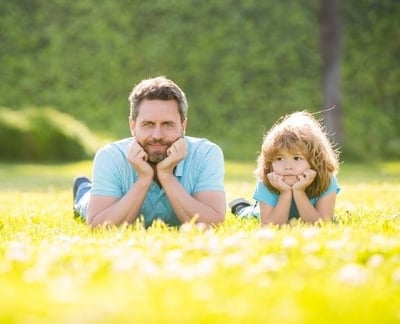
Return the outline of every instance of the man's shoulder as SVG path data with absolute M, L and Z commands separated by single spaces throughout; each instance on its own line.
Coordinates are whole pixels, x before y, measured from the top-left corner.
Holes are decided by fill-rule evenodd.
M 121 150 L 125 150 L 129 144 L 132 140 L 131 136 L 127 138 L 125 138 L 114 141 L 106 144 L 102 147 L 101 146 L 100 150 L 116 150 L 114 149 Z
M 114 155 L 119 153 L 120 155 L 125 156 L 126 154 L 127 148 L 132 139 L 131 137 L 128 138 L 120 139 L 113 142 L 107 144 L 102 147 L 97 151 L 97 155 L 101 154 L 105 154 L 107 155 L 109 154 Z
M 207 150 L 213 148 L 220 149 L 220 147 L 218 145 L 211 141 L 206 138 L 202 138 L 187 136 L 185 136 L 186 139 L 191 149 L 196 151 L 200 149 L 201 150 L 203 149 Z

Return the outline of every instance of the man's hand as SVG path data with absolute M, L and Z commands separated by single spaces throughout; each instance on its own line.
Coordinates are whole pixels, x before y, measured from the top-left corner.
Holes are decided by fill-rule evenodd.
M 160 173 L 167 173 L 172 174 L 173 171 L 177 164 L 186 157 L 187 153 L 187 151 L 186 142 L 184 138 L 178 138 L 167 150 L 167 157 L 162 161 L 157 164 L 157 174 L 160 175 Z
M 281 193 L 289 191 L 291 191 L 291 186 L 284 182 L 284 177 L 274 172 L 270 172 L 272 173 L 268 173 L 267 176 L 272 186 L 278 190 Z
M 136 139 L 133 139 L 133 140 L 128 149 L 127 159 L 137 172 L 139 177 L 149 177 L 153 178 L 154 174 L 153 168 L 150 165 L 147 161 L 148 159 L 148 155 L 144 150 L 142 146 L 138 143 Z
M 307 169 L 301 174 L 297 176 L 298 180 L 294 185 L 293 183 L 292 189 L 295 190 L 301 191 L 305 191 L 308 186 L 312 183 L 316 176 L 316 171 L 311 169 Z

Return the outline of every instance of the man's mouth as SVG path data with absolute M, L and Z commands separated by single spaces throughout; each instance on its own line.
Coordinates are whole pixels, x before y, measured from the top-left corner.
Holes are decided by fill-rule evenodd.
M 168 145 L 169 144 L 164 142 L 152 141 L 154 142 L 149 142 L 148 144 L 149 146 L 158 147 L 163 147 Z
M 165 153 L 168 148 L 168 146 L 167 144 L 159 143 L 154 143 L 150 144 L 150 142 L 147 146 L 147 150 L 150 152 L 152 152 L 157 153 L 155 152 L 161 153 Z

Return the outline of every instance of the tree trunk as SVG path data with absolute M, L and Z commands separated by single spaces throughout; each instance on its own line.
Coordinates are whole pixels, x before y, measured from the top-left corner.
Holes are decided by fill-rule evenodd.
M 340 67 L 341 45 L 341 28 L 340 15 L 338 5 L 339 0 L 320 0 L 319 16 L 320 46 L 323 76 L 323 96 L 325 123 L 326 128 L 329 134 L 333 137 L 332 140 L 340 145 L 344 145 L 344 138 L 342 122 L 342 114 L 340 86 Z

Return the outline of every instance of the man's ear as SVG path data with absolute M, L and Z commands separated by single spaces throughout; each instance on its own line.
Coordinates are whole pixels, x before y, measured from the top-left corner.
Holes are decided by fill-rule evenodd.
M 183 135 L 185 135 L 187 124 L 187 117 L 182 123 L 183 131 Z
M 129 123 L 130 131 L 132 136 L 135 137 L 135 120 L 133 120 L 130 116 L 129 118 Z

